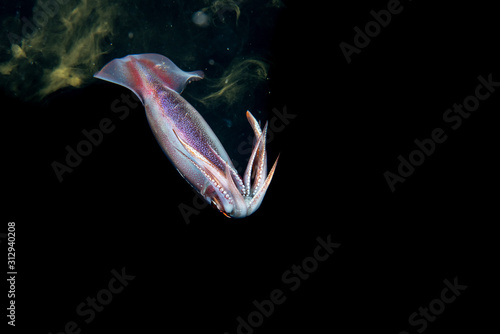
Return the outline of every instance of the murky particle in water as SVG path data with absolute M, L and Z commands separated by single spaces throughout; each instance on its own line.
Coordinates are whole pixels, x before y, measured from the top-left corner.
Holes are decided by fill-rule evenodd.
M 131 39 L 135 36 L 134 35 L 133 32 L 129 32 L 128 34 L 128 38 Z
M 202 11 L 198 11 L 193 14 L 192 19 L 193 23 L 200 27 L 207 27 L 209 24 L 209 16 L 205 13 Z
M 209 65 L 214 65 L 215 63 L 216 62 L 212 59 L 209 59 L 208 61 Z

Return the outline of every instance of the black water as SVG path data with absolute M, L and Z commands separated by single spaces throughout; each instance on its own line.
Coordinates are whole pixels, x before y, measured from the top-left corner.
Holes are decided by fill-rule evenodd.
M 203 205 L 161 151 L 150 130 L 142 106 L 134 104 L 125 88 L 91 79 L 78 88 L 66 87 L 41 99 L 29 98 L 40 85 L 44 68 L 55 68 L 50 60 L 37 53 L 35 66 L 19 65 L 23 71 L 2 76 L 3 180 L 2 233 L 10 220 L 16 222 L 16 332 L 63 333 L 95 333 L 141 331 L 232 333 L 355 333 L 379 331 L 389 333 L 450 333 L 466 328 L 483 333 L 494 313 L 488 299 L 494 288 L 494 268 L 497 167 L 497 123 L 493 120 L 499 105 L 500 78 L 495 11 L 487 6 L 458 4 L 442 5 L 422 1 L 353 3 L 344 1 L 325 7 L 324 3 L 284 2 L 284 6 L 272 6 L 272 2 L 235 2 L 241 9 L 237 24 L 235 6 L 226 1 L 222 11 L 214 11 L 209 27 L 195 27 L 190 15 L 212 2 L 129 2 L 117 3 L 123 13 L 112 35 L 100 41 L 109 47 L 100 62 L 134 53 L 157 52 L 170 57 L 186 70 L 204 69 L 208 80 L 192 83 L 183 94 L 208 120 L 233 158 L 243 166 L 248 157 L 237 150 L 252 134 L 243 114 L 250 109 L 259 119 L 274 122 L 274 134 L 268 145 L 269 164 L 280 154 L 276 175 L 258 212 L 244 220 L 227 219 L 211 207 Z M 198 99 L 212 92 L 210 86 L 237 59 L 260 59 L 267 65 L 267 80 L 255 82 L 232 106 L 222 103 L 205 106 Z M 66 163 L 67 147 L 74 151 L 96 129 L 107 132 L 87 156 L 72 159 L 73 167 L 59 179 L 53 162 Z M 366 23 L 375 20 L 372 9 L 386 26 L 372 31 L 369 43 L 358 35 L 358 47 L 349 64 L 339 44 L 355 46 L 355 26 L 364 30 Z M 14 26 L 8 17 L 31 17 L 33 4 L 1 3 L 4 28 Z M 131 276 L 122 291 L 107 293 L 119 287 L 112 270 Z M 11 58 L 9 39 L 2 37 L 2 62 Z M 472 111 L 453 112 L 454 104 L 467 104 Z M 456 292 L 454 302 L 448 284 L 468 286 Z M 2 305 L 6 313 L 8 285 L 4 285 Z M 389 22 L 383 16 L 388 6 L 394 11 Z M 0 239 L 3 253 L 7 254 L 5 239 Z M 329 242 L 332 254 L 320 246 Z

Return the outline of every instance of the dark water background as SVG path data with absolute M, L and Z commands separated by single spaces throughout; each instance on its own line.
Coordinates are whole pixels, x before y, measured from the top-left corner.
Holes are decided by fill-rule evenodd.
M 429 1 L 400 2 L 404 9 L 347 63 L 339 45 L 342 41 L 354 45 L 355 28 L 375 19 L 369 11 L 387 9 L 388 1 L 319 3 L 251 1 L 228 3 L 220 11 L 211 11 L 209 27 L 196 27 L 191 18 L 196 11 L 214 5 L 205 1 L 126 1 L 115 3 L 117 14 L 113 31 L 98 43 L 106 53 L 96 59 L 96 68 L 114 58 L 136 53 L 155 52 L 167 55 L 184 70 L 204 70 L 208 79 L 190 84 L 183 95 L 204 115 L 234 159 L 243 165 L 248 157 L 237 149 L 252 134 L 243 113 L 249 109 L 262 121 L 275 119 L 276 130 L 268 146 L 270 163 L 280 154 L 277 172 L 259 211 L 244 220 L 227 219 L 210 207 L 201 207 L 194 194 L 160 150 L 147 123 L 142 106 L 132 107 L 122 100 L 127 89 L 89 78 L 94 65 L 76 65 L 84 80 L 79 87 L 66 87 L 39 98 L 45 70 L 58 67 L 54 57 L 45 55 L 55 47 L 25 52 L 34 62 L 21 61 L 10 75 L 1 75 L 3 162 L 2 230 L 6 230 L 8 220 L 17 222 L 16 260 L 18 264 L 16 332 L 60 333 L 73 320 L 82 333 L 150 331 L 197 333 L 238 333 L 238 316 L 248 320 L 248 315 L 277 288 L 287 298 L 252 331 L 256 333 L 322 333 L 401 332 L 450 333 L 465 329 L 483 333 L 495 315 L 493 301 L 496 234 L 498 122 L 493 120 L 499 105 L 500 86 L 454 131 L 443 119 L 444 112 L 475 92 L 479 75 L 499 82 L 498 19 L 489 4 L 437 4 Z M 397 173 L 400 155 L 406 158 L 416 149 L 415 140 L 429 139 L 434 128 L 443 128 L 449 137 L 392 192 L 383 174 L 387 171 Z M 208 106 L 199 100 L 216 90 L 213 86 L 235 62 L 247 59 L 261 60 L 267 70 L 264 81 L 252 76 L 260 67 L 252 63 L 240 73 L 244 84 L 232 104 L 216 101 Z M 67 145 L 74 148 L 85 138 L 81 131 L 96 129 L 105 118 L 115 127 L 60 183 L 51 165 L 65 159 Z M 136 277 L 90 321 L 77 313 L 78 305 L 107 288 L 114 269 L 120 271 Z M 341 246 L 293 290 L 282 275 L 314 254 L 319 238 L 329 238 Z M 408 317 L 441 296 L 445 281 L 455 279 L 468 288 L 424 327 L 408 323 Z M 7 35 L 22 17 L 32 18 L 33 2 L 2 2 L 0 7 L 3 27 L 1 64 L 10 61 L 13 53 Z M 179 207 L 197 210 L 186 219 Z M 93 11 L 88 22 L 97 23 L 100 16 Z M 59 31 L 60 41 L 69 32 Z M 241 11 L 238 20 L 234 3 Z M 45 43 L 54 42 L 48 34 Z

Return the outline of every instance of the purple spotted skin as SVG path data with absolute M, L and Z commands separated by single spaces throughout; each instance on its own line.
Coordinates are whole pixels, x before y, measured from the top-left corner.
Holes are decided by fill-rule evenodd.
M 229 217 L 241 218 L 252 214 L 260 205 L 274 173 L 277 161 L 267 175 L 267 156 L 265 145 L 267 126 L 262 130 L 253 116 L 247 111 L 247 116 L 257 139 L 248 165 L 243 178 L 239 176 L 223 146 L 213 131 L 203 118 L 180 94 L 189 82 L 203 79 L 202 71 L 187 72 L 181 71 L 169 58 L 156 54 L 128 55 L 119 59 L 115 59 L 103 67 L 94 77 L 124 86 L 133 91 L 139 98 L 145 107 L 148 122 L 160 146 L 181 175 L 210 203 L 216 207 L 225 215 Z

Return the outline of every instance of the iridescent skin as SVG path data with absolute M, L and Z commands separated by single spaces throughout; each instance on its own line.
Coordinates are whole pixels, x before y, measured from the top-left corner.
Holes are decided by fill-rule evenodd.
M 253 116 L 247 111 L 247 118 L 253 129 L 256 139 L 250 159 L 243 177 L 239 176 L 224 148 L 215 134 L 200 114 L 180 94 L 188 82 L 203 79 L 202 71 L 187 72 L 181 71 L 170 59 L 158 54 L 139 54 L 113 60 L 103 67 L 94 77 L 121 85 L 130 89 L 137 95 L 145 107 L 147 118 L 157 141 L 178 171 L 207 201 L 217 207 L 226 216 L 240 218 L 248 216 L 257 210 L 261 203 L 273 176 L 277 161 L 267 175 L 267 155 L 265 147 L 267 123 L 263 130 Z

